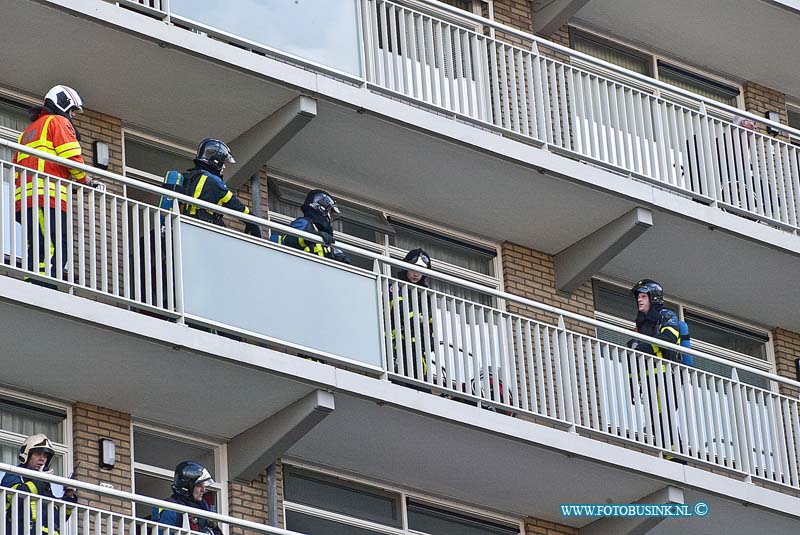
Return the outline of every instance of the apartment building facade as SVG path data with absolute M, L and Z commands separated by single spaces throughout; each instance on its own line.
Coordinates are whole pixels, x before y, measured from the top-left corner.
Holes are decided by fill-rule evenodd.
M 800 86 L 789 50 L 800 15 L 791 2 L 694 3 L 608 1 L 434 0 L 232 3 L 149 0 L 19 0 L 2 2 L 4 58 L 0 79 L 2 310 L 4 330 L 0 380 L 0 462 L 14 464 L 18 445 L 29 433 L 46 432 L 57 446 L 56 474 L 147 497 L 166 498 L 174 465 L 190 457 L 210 468 L 217 482 L 208 499 L 222 515 L 305 533 L 551 534 L 560 533 L 795 533 L 798 528 L 800 430 L 797 375 L 800 341 L 794 282 L 800 223 Z M 75 122 L 90 171 L 107 185 L 104 192 L 70 185 L 69 251 L 55 251 L 68 265 L 56 291 L 25 283 L 24 231 L 13 219 L 14 141 L 27 124 L 26 111 L 56 82 L 77 88 L 87 107 Z M 225 178 L 263 226 L 277 232 L 297 215 L 307 190 L 329 190 L 343 207 L 336 238 L 354 261 L 346 267 L 242 235 L 243 219 L 228 213 L 223 231 L 156 208 L 165 171 L 189 168 L 197 141 L 210 136 L 228 141 L 238 161 Z M 633 381 L 631 366 L 656 367 L 655 361 L 626 349 L 636 311 L 629 287 L 645 276 L 663 283 L 667 303 L 691 328 L 695 366 L 667 365 L 675 399 L 665 398 L 659 382 Z M 422 363 L 420 345 L 392 346 L 390 292 L 405 252 L 420 246 L 433 256 L 432 290 L 404 287 L 419 315 L 434 317 L 427 334 L 439 348 Z M 665 503 L 709 504 L 709 515 L 655 520 L 564 516 L 560 504 Z M 147 517 L 151 506 L 112 494 L 92 493 L 83 503 L 118 515 Z M 99 464 L 101 438 L 115 444 L 113 467 Z M 753 119 L 757 130 L 741 127 L 740 118 Z

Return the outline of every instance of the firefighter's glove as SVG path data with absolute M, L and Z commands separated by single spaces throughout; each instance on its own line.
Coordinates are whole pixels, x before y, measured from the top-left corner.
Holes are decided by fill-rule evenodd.
M 352 265 L 352 262 L 346 254 L 341 249 L 337 247 L 333 247 L 331 251 L 331 255 L 332 259 L 342 262 L 349 265 Z
M 254 223 L 246 222 L 245 225 L 245 233 L 255 237 L 262 238 L 262 233 L 260 227 Z
M 334 239 L 332 234 L 324 231 L 320 231 L 319 234 L 324 244 L 328 246 L 334 243 Z

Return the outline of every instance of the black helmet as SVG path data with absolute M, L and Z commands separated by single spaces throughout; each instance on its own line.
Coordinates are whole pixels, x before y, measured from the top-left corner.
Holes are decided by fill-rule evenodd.
M 657 282 L 650 279 L 642 279 L 632 287 L 631 292 L 635 298 L 639 293 L 647 293 L 651 303 L 655 305 L 662 305 L 664 301 L 663 298 L 663 287 Z
M 172 487 L 173 492 L 187 499 L 193 500 L 193 489 L 198 483 L 202 483 L 206 485 L 213 485 L 214 481 L 207 469 L 197 462 L 191 461 L 184 461 L 177 465 L 175 469 Z
M 309 191 L 304 200 L 303 208 L 314 210 L 324 216 L 327 220 L 333 222 L 334 216 L 340 214 L 340 211 L 331 195 L 323 190 L 316 189 Z
M 204 164 L 213 172 L 221 177 L 223 165 L 227 162 L 232 164 L 236 163 L 228 146 L 220 140 L 211 138 L 206 138 L 199 144 L 196 157 L 193 159 L 196 165 Z
M 42 450 L 48 454 L 48 459 L 44 466 L 44 471 L 48 470 L 55 452 L 52 444 L 46 435 L 42 434 L 36 434 L 27 438 L 20 448 L 18 456 L 18 460 L 23 466 L 27 464 L 31 452 L 35 450 Z
M 418 265 L 425 268 L 430 269 L 432 265 L 430 257 L 426 251 L 420 247 L 416 249 L 413 249 L 408 252 L 403 259 L 403 261 L 412 264 Z M 408 280 L 407 276 L 408 270 L 404 269 L 398 272 L 398 277 L 403 280 Z M 424 282 L 427 276 L 423 276 L 420 282 Z

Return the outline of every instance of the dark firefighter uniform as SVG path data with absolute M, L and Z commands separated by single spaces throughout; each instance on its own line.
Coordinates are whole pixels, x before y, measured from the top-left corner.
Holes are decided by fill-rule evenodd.
M 0 482 L 0 486 L 21 491 L 48 498 L 56 498 L 53 493 L 49 482 L 32 479 L 26 479 L 17 474 L 7 473 Z M 18 498 L 18 534 L 26 533 L 23 525 L 24 513 L 24 500 L 21 494 Z M 6 512 L 6 533 L 11 534 L 11 515 L 10 510 L 12 506 L 13 494 L 8 492 L 5 506 Z M 42 502 L 41 509 L 42 533 L 49 533 L 48 507 L 46 502 Z M 31 534 L 38 520 L 36 501 L 30 500 L 30 518 Z M 58 504 L 56 504 L 53 525 L 57 535 L 60 528 L 59 523 Z M 62 500 L 75 503 L 78 497 L 71 497 L 63 496 Z M 68 507 L 66 511 L 67 515 L 71 515 L 72 507 Z
M 389 299 L 392 345 L 394 356 L 394 371 L 399 372 L 399 366 L 397 361 L 399 352 L 404 355 L 403 363 L 406 374 L 413 374 L 413 378 L 422 379 L 428 376 L 427 364 L 427 356 L 434 346 L 433 308 L 429 298 L 427 299 L 428 325 L 429 336 L 425 338 L 425 319 L 415 316 L 413 303 L 407 302 L 401 288 L 395 288 L 392 284 L 389 288 Z M 421 357 L 422 371 L 416 370 L 417 331 L 421 337 L 421 343 L 422 353 Z M 423 298 L 419 293 L 416 308 L 420 316 L 424 313 Z M 406 335 L 410 336 L 411 352 L 411 359 L 406 353 Z M 395 308 L 398 308 L 399 327 L 396 323 Z M 408 288 L 410 294 L 413 290 L 413 286 L 410 282 Z M 408 318 L 409 332 L 406 332 L 406 318 Z M 423 289 L 428 287 L 423 283 L 419 283 Z
M 210 535 L 222 535 L 221 529 L 214 523 L 205 518 L 196 516 L 189 515 L 189 528 L 193 531 Z M 154 508 L 153 520 L 165 524 L 181 528 L 183 525 L 183 514 L 172 510 L 161 508 Z M 204 500 L 195 501 L 175 493 L 165 501 L 176 503 L 184 506 L 196 508 L 205 511 L 210 512 L 210 508 Z
M 673 311 L 660 305 L 653 304 L 647 314 L 639 312 L 636 319 L 636 332 L 678 345 L 680 344 L 679 321 L 677 314 Z M 636 371 L 630 375 L 632 392 L 638 391 L 634 387 L 633 378 L 637 377 L 640 382 L 647 381 L 648 374 L 654 374 L 656 386 L 656 398 L 657 414 L 651 411 L 651 417 L 655 419 L 662 413 L 661 394 L 662 388 L 668 408 L 672 404 L 671 400 L 677 400 L 675 389 L 671 377 L 666 376 L 668 366 L 661 360 L 655 369 L 638 370 L 638 360 L 634 358 L 631 363 L 631 369 Z M 632 349 L 667 360 L 675 362 L 680 362 L 678 355 L 675 351 L 664 348 L 657 345 L 635 340 L 631 340 L 628 344 Z M 672 420 L 674 416 L 671 411 L 667 411 L 667 432 L 664 431 L 662 421 L 662 440 L 665 446 L 674 448 L 674 438 L 672 434 Z
M 182 190 L 185 194 L 197 199 L 247 214 L 251 211 L 228 188 L 224 181 L 217 175 L 205 169 L 197 167 L 188 171 L 184 175 Z M 181 203 L 181 212 L 186 215 L 224 227 L 223 215 L 192 204 Z M 245 226 L 245 232 L 254 236 L 261 237 L 260 227 L 246 221 Z

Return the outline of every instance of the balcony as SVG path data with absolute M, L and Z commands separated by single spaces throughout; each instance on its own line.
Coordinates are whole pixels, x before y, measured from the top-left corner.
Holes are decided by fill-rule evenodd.
M 67 399 L 76 391 L 110 407 L 122 403 L 138 417 L 234 437 L 322 385 L 345 390 L 335 425 L 325 423 L 289 451 L 290 456 L 380 473 L 380 454 L 353 466 L 348 443 L 361 426 L 371 430 L 375 452 L 390 451 L 412 439 L 395 435 L 412 424 L 439 441 L 463 432 L 450 422 L 437 431 L 394 406 L 384 411 L 366 399 L 376 378 L 399 404 L 411 403 L 426 415 L 453 413 L 458 420 L 526 432 L 530 421 L 553 428 L 552 441 L 608 442 L 657 457 L 672 456 L 695 466 L 713 469 L 750 488 L 752 482 L 793 493 L 800 485 L 800 410 L 797 399 L 742 383 L 737 376 L 742 370 L 796 388 L 794 381 L 737 365 L 729 378 L 638 353 L 593 336 L 597 327 L 633 337 L 627 330 L 436 272 L 427 274 L 549 315 L 554 321 L 539 321 L 402 282 L 377 271 L 372 272 L 321 259 L 233 231 L 200 223 L 172 211 L 160 210 L 108 191 L 117 184 L 163 194 L 159 188 L 84 166 L 109 182 L 106 192 L 42 175 L 44 189 L 66 187 L 67 217 L 32 221 L 32 265 L 49 260 L 38 256 L 38 231 L 66 230 L 66 245 L 44 255 L 68 266 L 51 277 L 27 269 L 27 221 L 12 222 L 15 166 L 3 161 L 0 216 L 4 279 L 30 277 L 78 295 L 141 313 L 132 323 L 130 312 L 109 310 L 84 319 L 70 296 L 24 285 L 13 290 L 24 304 L 3 305 L 3 322 L 20 335 L 4 341 L 7 356 L 30 355 L 43 371 L 35 380 L 9 361 L 3 382 Z M 226 391 L 226 404 L 203 415 L 194 410 L 205 396 L 191 386 L 151 380 L 153 368 L 169 376 L 191 367 L 197 379 Z M 291 365 L 276 355 L 267 357 L 270 367 L 281 361 L 280 370 L 268 370 L 249 347 L 261 346 L 316 359 L 360 374 L 348 379 L 301 358 Z M 212 209 L 283 232 L 298 232 L 269 221 L 206 204 Z M 402 262 L 343 243 L 348 252 L 373 259 L 377 265 L 405 266 Z M 73 339 L 78 361 L 64 360 L 55 346 L 62 339 Z M 504 447 L 488 436 L 463 453 L 466 463 L 483 447 Z M 415 318 L 432 318 L 415 326 L 400 310 L 398 294 L 403 294 Z M 418 334 L 393 345 L 391 331 L 399 324 Z M 226 277 L 234 258 L 244 269 L 235 283 Z M 208 330 L 247 342 L 230 348 Z M 177 328 L 186 341 L 165 343 L 160 339 Z M 620 479 L 639 487 L 646 494 L 656 489 L 637 478 Z M 109 367 L 108 347 L 126 358 Z M 438 485 L 476 499 L 468 490 L 457 491 L 446 477 Z M 52 336 L 30 345 L 42 325 Z M 699 351 L 674 348 L 711 361 L 720 360 Z M 232 419 L 226 407 L 252 407 Z M 81 322 L 117 321 L 102 328 Z M 164 399 L 170 399 L 174 410 L 163 414 Z M 624 448 L 601 449 L 614 458 Z M 503 461 L 497 458 L 499 472 L 512 468 Z M 556 462 L 549 453 L 535 463 Z M 459 409 L 472 406 L 467 421 Z M 126 381 L 120 382 L 119 367 L 125 370 Z M 620 504 L 631 496 L 614 495 Z M 65 322 L 61 315 L 79 315 Z
M 316 116 L 262 161 L 286 175 L 324 181 L 327 188 L 377 206 L 397 207 L 408 215 L 498 241 L 509 241 L 555 255 L 642 205 L 654 211 L 654 226 L 601 269 L 612 278 L 635 279 L 651 268 L 650 258 L 661 257 L 660 280 L 679 294 L 746 320 L 800 331 L 800 322 L 781 289 L 793 286 L 800 246 L 796 238 L 796 149 L 776 139 L 740 129 L 721 117 L 734 113 L 700 97 L 633 74 L 549 42 L 432 2 L 443 16 L 421 13 L 400 3 L 366 0 L 356 4 L 354 37 L 330 45 L 359 54 L 358 69 L 349 71 L 282 42 L 260 42 L 257 34 L 236 35 L 239 19 L 211 28 L 207 22 L 189 20 L 183 10 L 167 11 L 165 2 L 25 2 L 6 7 L 8 72 L 15 73 L 11 85 L 35 92 L 45 91 L 36 72 L 95 81 L 86 88 L 88 102 L 129 124 L 183 140 L 205 138 L 212 124 L 215 134 L 240 142 L 251 128 L 280 116 L 296 99 L 314 95 Z M 36 57 L 22 44 L 38 23 L 52 27 L 42 47 L 69 47 L 60 59 Z M 519 48 L 483 35 L 476 27 L 492 28 L 537 46 Z M 164 86 L 163 64 L 190 94 L 153 90 Z M 94 45 L 91 63 L 84 61 L 87 52 L 68 36 L 78 34 Z M 681 97 L 679 102 L 657 97 L 651 88 L 661 88 Z M 220 88 L 202 90 L 208 80 L 225 80 L 224 99 Z M 680 255 L 662 255 L 662 249 L 691 252 L 692 263 Z M 453 204 L 453 189 L 466 193 Z M 765 287 L 753 272 L 774 283 Z M 128 50 L 124 62 L 113 51 Z M 99 80 L 95 65 L 104 66 Z M 34 61 L 41 69 L 26 68 Z
M 228 516 L 184 506 L 176 503 L 121 491 L 72 479 L 45 474 L 0 463 L 0 473 L 14 473 L 28 480 L 34 479 L 48 482 L 57 498 L 51 498 L 19 490 L 0 487 L 0 493 L 4 506 L 0 512 L 0 534 L 5 535 L 17 534 L 36 535 L 59 533 L 107 535 L 121 534 L 142 535 L 154 534 L 169 535 L 187 535 L 207 532 L 193 531 L 190 525 L 190 517 L 201 518 L 218 526 L 224 533 L 292 535 L 303 535 L 296 533 Z M 131 504 L 135 510 L 165 508 L 174 511 L 183 517 L 183 527 L 177 527 L 158 523 L 151 520 L 149 514 L 146 519 L 119 513 L 109 508 L 109 504 L 119 503 L 116 508 L 124 507 L 124 503 Z M 77 488 L 80 503 L 74 504 L 63 501 L 60 496 L 66 486 Z M 94 506 L 82 505 L 87 502 L 99 505 Z

